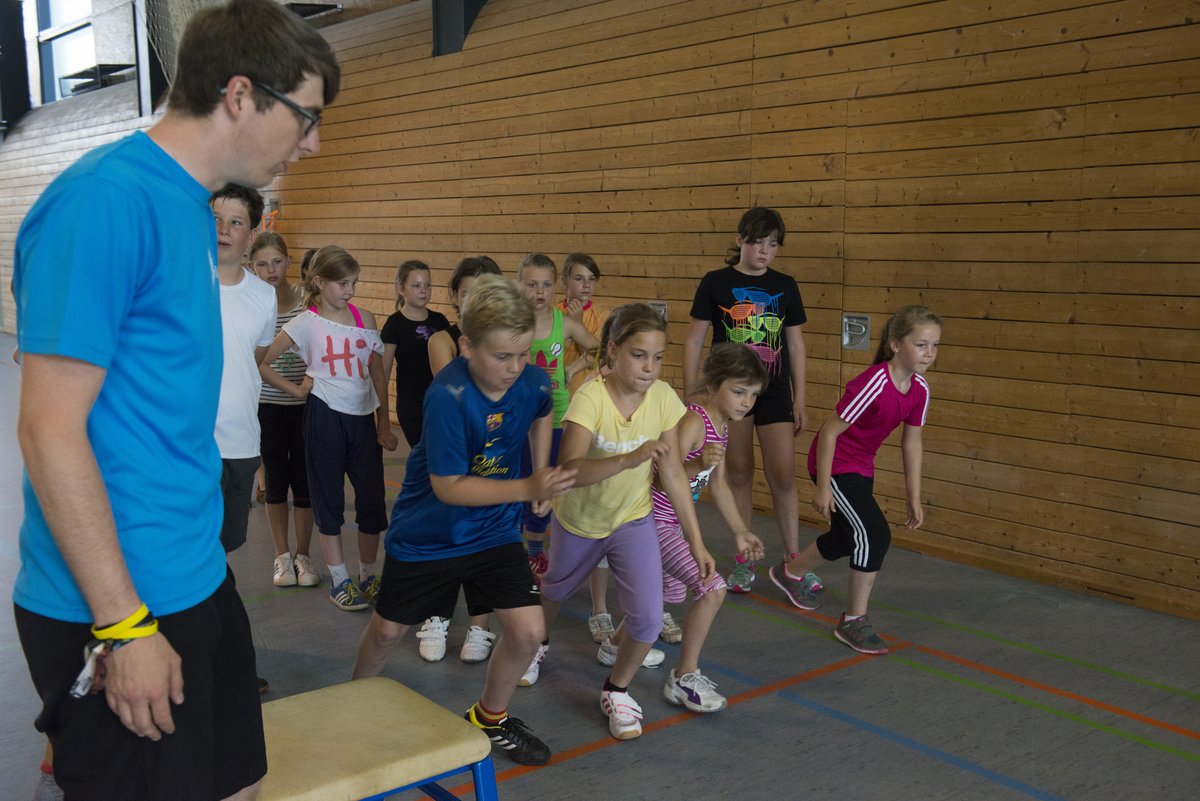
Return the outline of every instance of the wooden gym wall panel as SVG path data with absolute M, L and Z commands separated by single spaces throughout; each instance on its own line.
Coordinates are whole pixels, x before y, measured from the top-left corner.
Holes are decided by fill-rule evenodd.
M 390 310 L 392 269 L 404 257 L 429 261 L 440 286 L 461 256 L 489 252 L 511 273 L 524 253 L 588 251 L 605 271 L 598 294 L 609 304 L 649 298 L 667 302 L 672 326 L 666 377 L 679 384 L 680 347 L 697 279 L 721 262 L 741 211 L 756 203 L 778 207 L 790 226 L 779 266 L 797 277 L 806 301 L 810 424 L 795 446 L 802 466 L 812 432 L 869 356 L 840 348 L 841 313 L 869 313 L 876 333 L 888 313 L 904 303 L 927 302 L 946 319 L 941 358 L 930 378 L 934 391 L 923 492 L 930 511 L 923 531 L 898 531 L 897 541 L 924 551 L 1183 614 L 1200 617 L 1196 553 L 1198 392 L 1186 365 L 1195 361 L 1198 180 L 1197 3 L 1018 0 L 1003 4 L 869 0 L 845 3 L 491 0 L 478 18 L 462 54 L 430 60 L 416 46 L 422 2 L 338 28 L 337 46 L 348 55 L 346 90 L 327 116 L 321 155 L 305 161 L 280 189 L 284 228 L 297 250 L 335 239 L 358 251 L 367 269 L 366 301 L 381 313 Z M 898 449 L 890 443 L 880 455 L 879 491 L 893 520 L 904 516 Z M 756 505 L 770 508 L 762 473 L 756 476 Z M 797 481 L 802 501 L 811 493 L 801 465 Z
M 269 194 L 283 203 L 279 225 L 295 253 L 333 241 L 348 247 L 365 266 L 359 299 L 379 314 L 391 312 L 394 266 L 410 257 L 428 261 L 440 288 L 461 256 L 489 252 L 510 274 L 524 253 L 590 251 L 605 272 L 597 293 L 607 305 L 652 298 L 668 303 L 671 343 L 664 378 L 680 384 L 680 348 L 698 276 L 720 265 L 742 210 L 759 203 L 781 209 L 790 230 L 777 266 L 798 278 L 807 308 L 809 430 L 796 439 L 802 517 L 814 526 L 804 460 L 812 434 L 870 355 L 840 348 L 841 313 L 868 313 L 875 336 L 889 312 L 906 303 L 925 302 L 945 318 L 942 352 L 934 369 L 923 487 L 928 522 L 919 532 L 897 528 L 896 541 L 925 552 L 1199 618 L 1200 388 L 1192 370 L 1200 344 L 1197 305 L 1200 264 L 1200 0 L 1018 0 L 990 5 L 951 0 L 679 0 L 489 0 L 460 53 L 430 58 L 431 3 L 419 0 L 323 29 L 344 66 L 343 92 L 324 117 L 321 154 L 303 160 Z M 31 198 L 72 156 L 44 131 L 46 154 L 0 147 L 0 176 Z M 880 453 L 877 492 L 891 520 L 904 518 L 904 490 L 896 438 Z M 0 199 L 0 237 L 10 241 L 25 207 Z M 120 134 L 122 121 L 64 134 L 78 144 Z M 771 500 L 760 472 L 755 481 L 755 505 L 769 510 Z M 443 289 L 434 305 L 451 313 Z

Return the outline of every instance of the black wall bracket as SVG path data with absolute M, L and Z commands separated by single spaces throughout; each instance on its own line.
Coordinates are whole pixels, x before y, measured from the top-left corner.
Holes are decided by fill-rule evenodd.
M 460 52 L 471 27 L 486 0 L 433 0 L 432 10 L 433 34 L 433 56 Z

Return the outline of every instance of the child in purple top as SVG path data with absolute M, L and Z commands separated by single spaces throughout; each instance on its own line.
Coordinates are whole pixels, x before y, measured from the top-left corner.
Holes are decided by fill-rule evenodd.
M 834 631 L 836 637 L 860 653 L 885 654 L 888 648 L 866 619 L 867 603 L 891 539 L 890 527 L 873 496 L 874 457 L 882 443 L 897 426 L 904 424 L 901 444 L 908 505 L 907 529 L 920 528 L 924 517 L 920 496 L 922 436 L 930 395 L 924 374 L 936 358 L 941 332 L 941 320 L 924 306 L 905 306 L 885 323 L 873 365 L 848 383 L 845 393 L 814 439 L 808 455 L 808 468 L 816 487 L 812 505 L 821 517 L 831 520 L 831 528 L 801 553 L 769 571 L 772 579 L 800 609 L 815 609 L 819 604 L 801 577 L 821 563 L 850 556 L 846 609 Z

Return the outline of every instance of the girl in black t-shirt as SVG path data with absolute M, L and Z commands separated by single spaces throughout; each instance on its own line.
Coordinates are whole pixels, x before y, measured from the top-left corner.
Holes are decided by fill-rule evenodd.
M 397 293 L 396 310 L 386 321 L 381 331 L 381 338 L 384 344 L 384 359 L 385 385 L 391 375 L 393 364 L 398 364 L 395 386 L 397 419 L 410 446 L 415 447 L 421 436 L 423 424 L 422 407 L 425 392 L 432 380 L 428 356 L 428 341 L 435 333 L 448 329 L 450 325 L 448 319 L 442 314 L 427 308 L 431 293 L 431 275 L 429 267 L 421 261 L 411 260 L 405 262 L 398 268 L 395 281 Z
M 739 421 L 730 423 L 726 456 L 728 483 L 747 528 L 752 522 L 753 432 L 756 428 L 766 477 L 784 550 L 784 562 L 799 550 L 798 498 L 796 494 L 794 440 L 806 427 L 805 385 L 806 355 L 801 326 L 807 318 L 795 279 L 770 267 L 784 241 L 785 227 L 779 212 L 758 206 L 745 213 L 739 222 L 737 239 L 724 268 L 707 273 L 698 285 L 690 315 L 692 319 L 684 344 L 683 363 L 685 388 L 696 387 L 704 342 L 711 326 L 713 344 L 728 341 L 740 343 L 758 353 L 768 371 L 769 381 L 751 412 Z M 754 563 L 738 555 L 728 581 L 730 591 L 748 593 L 754 578 Z M 818 578 L 810 573 L 804 578 L 813 592 L 821 588 Z

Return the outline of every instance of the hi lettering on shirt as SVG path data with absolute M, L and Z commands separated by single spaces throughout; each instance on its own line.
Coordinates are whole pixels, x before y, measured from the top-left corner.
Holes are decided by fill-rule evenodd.
M 348 337 L 344 339 L 344 350 L 340 353 L 334 352 L 333 338 L 327 334 L 326 339 L 327 344 L 326 355 L 322 357 L 321 361 L 328 364 L 331 378 L 337 376 L 336 362 L 345 361 L 345 368 L 347 376 L 352 376 L 354 372 L 354 365 L 356 361 L 360 378 L 366 378 L 366 373 L 362 359 L 355 359 L 355 354 L 351 347 L 351 343 Z M 359 349 L 366 349 L 367 343 L 360 338 L 354 345 Z

